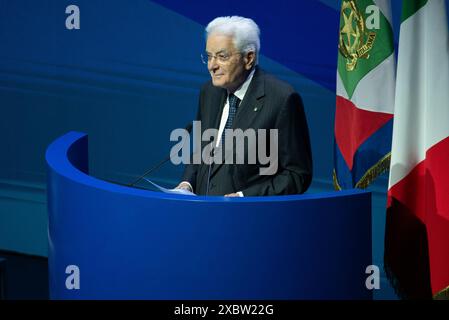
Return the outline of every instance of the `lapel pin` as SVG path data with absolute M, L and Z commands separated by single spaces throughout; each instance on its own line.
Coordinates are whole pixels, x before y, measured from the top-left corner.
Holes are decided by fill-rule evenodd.
M 257 112 L 258 108 L 256 107 L 255 106 L 254 111 Z

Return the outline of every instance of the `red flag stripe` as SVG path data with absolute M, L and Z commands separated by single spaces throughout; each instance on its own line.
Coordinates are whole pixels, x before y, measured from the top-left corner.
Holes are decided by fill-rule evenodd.
M 431 275 L 431 286 L 434 295 L 446 287 L 449 282 L 449 234 L 449 170 L 447 170 L 447 159 L 449 159 L 449 136 L 427 150 L 425 160 L 421 162 L 406 176 L 392 187 L 388 193 L 388 207 L 391 206 L 393 199 L 401 204 L 401 206 L 395 206 L 396 210 L 401 207 L 408 212 L 412 212 L 426 227 Z M 389 214 L 400 214 L 399 212 L 391 211 Z
M 353 164 L 353 158 L 355 153 L 362 143 L 366 140 L 393 117 L 393 114 L 369 111 L 360 109 L 349 100 L 341 96 L 337 95 L 336 102 L 335 129 L 335 136 L 337 144 L 344 159 L 349 169 L 352 170 Z

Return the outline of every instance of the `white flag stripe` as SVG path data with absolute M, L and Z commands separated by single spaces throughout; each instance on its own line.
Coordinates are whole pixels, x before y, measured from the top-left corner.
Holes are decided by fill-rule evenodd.
M 398 66 L 396 92 L 396 103 L 393 136 L 391 166 L 389 184 L 389 189 L 405 177 L 416 165 L 425 159 L 425 154 L 428 149 L 449 135 L 449 45 L 447 25 L 443 0 L 432 0 L 401 24 L 398 58 Z
M 346 99 L 349 99 L 348 96 L 347 92 L 344 86 L 341 78 L 339 72 L 337 72 L 336 87 L 336 95 L 339 96 L 340 96 Z
M 388 58 L 383 61 L 375 68 L 365 75 L 357 85 L 352 97 L 350 100 L 360 109 L 376 112 L 393 113 L 394 109 L 394 98 L 395 78 L 394 71 L 395 63 L 394 52 Z M 341 96 L 347 99 L 349 98 L 339 74 L 337 72 L 337 95 Z
M 425 92 L 430 93 L 427 98 L 427 102 L 429 110 L 425 115 L 430 116 L 427 125 L 431 129 L 426 137 L 426 149 L 428 149 L 440 141 L 449 136 L 449 41 L 449 37 L 446 13 L 440 1 L 432 0 L 428 3 L 431 19 L 426 19 L 427 23 L 426 28 L 426 36 L 429 40 L 429 46 L 425 46 L 426 50 L 425 54 L 429 55 L 431 59 L 426 59 L 426 63 L 424 69 L 427 72 L 425 84 L 427 87 Z M 434 32 L 434 30 L 441 30 L 441 32 Z

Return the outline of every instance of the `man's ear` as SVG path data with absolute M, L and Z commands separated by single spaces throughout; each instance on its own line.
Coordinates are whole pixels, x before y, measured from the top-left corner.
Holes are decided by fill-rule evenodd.
M 253 67 L 255 63 L 255 52 L 251 51 L 246 54 L 244 59 L 245 63 L 245 69 L 247 70 L 251 70 Z

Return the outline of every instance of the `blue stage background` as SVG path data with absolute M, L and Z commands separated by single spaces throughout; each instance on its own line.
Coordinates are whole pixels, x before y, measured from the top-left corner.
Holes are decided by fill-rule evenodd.
M 200 85 L 209 79 L 208 72 L 199 57 L 204 47 L 204 25 L 218 15 L 240 15 L 253 18 L 261 27 L 261 67 L 292 84 L 303 97 L 311 135 L 314 165 L 314 178 L 310 193 L 332 190 L 332 161 L 338 31 L 340 1 L 324 0 L 286 1 L 225 0 L 213 3 L 209 1 L 158 0 L 106 1 L 94 0 L 64 1 L 0 0 L 0 249 L 43 256 L 47 256 L 47 220 L 44 152 L 51 141 L 71 130 L 89 133 L 90 148 L 90 173 L 100 178 L 128 182 L 164 157 L 170 150 L 169 134 L 175 128 L 183 127 L 195 116 Z M 385 175 L 371 189 L 373 193 L 373 263 L 382 267 L 386 179 Z M 183 168 L 168 164 L 151 177 L 167 186 L 176 185 Z M 69 30 L 65 28 L 66 7 L 72 4 L 80 8 L 80 30 Z M 381 289 L 374 297 L 394 298 L 386 279 L 382 276 Z M 392 2 L 397 40 L 400 0 Z

